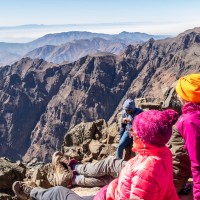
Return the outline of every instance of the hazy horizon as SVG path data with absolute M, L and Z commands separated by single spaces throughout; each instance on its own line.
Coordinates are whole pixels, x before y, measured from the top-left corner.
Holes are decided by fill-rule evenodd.
M 200 14 L 199 9 L 200 5 L 200 1 L 196 0 L 187 1 L 189 0 L 162 0 L 164 1 L 156 0 L 152 1 L 146 0 L 136 1 L 138 0 L 83 0 L 75 0 L 71 1 L 61 0 L 53 1 L 55 0 L 19 0 L 15 1 L 11 0 L 1 1 L 0 14 L 0 27 L 0 42 L 28 42 L 43 36 L 47 34 L 72 31 L 86 31 L 98 33 L 117 34 L 123 31 L 132 32 L 141 32 L 156 35 L 172 35 L 174 36 L 186 30 L 196 27 L 200 27 Z M 30 24 L 35 24 L 35 27 L 29 27 Z
M 47 34 L 51 34 L 64 32 L 75 31 L 86 31 L 95 33 L 116 34 L 117 34 L 124 31 L 129 32 L 138 32 L 155 35 L 176 35 L 174 34 L 165 34 L 161 32 L 151 31 L 149 29 L 149 32 L 145 32 L 145 26 L 147 26 L 148 25 L 141 24 L 141 25 L 134 23 L 101 23 L 97 24 L 77 24 L 55 25 L 51 25 L 31 24 L 16 26 L 0 27 L 0 42 L 13 42 L 20 43 L 29 42 L 34 40 Z M 154 24 L 155 28 L 158 25 Z M 151 23 L 151 28 L 153 28 L 153 26 Z M 150 27 L 150 22 L 149 25 Z

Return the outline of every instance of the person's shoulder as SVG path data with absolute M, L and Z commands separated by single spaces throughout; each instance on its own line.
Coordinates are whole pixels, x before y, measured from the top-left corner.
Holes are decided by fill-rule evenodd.
M 133 113 L 138 114 L 144 111 L 140 108 L 137 108 L 136 106 L 135 111 L 135 112 Z
M 189 125 L 187 126 L 196 125 L 199 127 L 200 127 L 200 115 L 196 114 L 198 113 L 193 113 L 191 114 L 184 114 L 180 120 L 184 125 Z

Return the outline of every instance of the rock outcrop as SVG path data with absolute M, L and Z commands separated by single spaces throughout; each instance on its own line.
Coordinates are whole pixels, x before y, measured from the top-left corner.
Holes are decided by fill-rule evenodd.
M 30 138 L 32 132 L 40 117 L 45 110 L 48 103 L 57 92 L 60 86 L 65 79 L 66 74 L 70 71 L 70 65 L 68 68 L 58 67 L 54 64 L 48 63 L 42 60 L 36 60 L 34 61 L 28 58 L 23 59 L 11 66 L 6 66 L 0 69 L 0 103 L 1 107 L 0 118 L 0 131 L 1 135 L 0 146 L 0 156 L 6 156 L 13 160 L 18 160 L 25 154 L 31 143 Z
M 59 149 L 65 133 L 71 128 L 82 122 L 90 122 L 102 118 L 107 121 L 113 113 L 119 102 L 123 97 L 131 83 L 131 76 L 137 73 L 130 65 L 123 66 L 122 63 L 116 65 L 117 59 L 112 55 L 106 54 L 95 56 L 87 56 L 74 63 L 72 69 L 65 79 L 58 92 L 49 102 L 44 113 L 41 115 L 40 119 L 32 133 L 32 144 L 23 158 L 26 160 L 31 159 L 33 155 L 46 161 L 50 160 L 50 155 L 55 151 L 56 147 Z
M 67 133 L 64 138 L 64 143 L 62 147 L 62 150 L 65 155 L 69 157 L 74 158 L 78 160 L 83 162 L 96 160 L 100 160 L 108 156 L 109 155 L 115 155 L 117 145 L 116 140 L 118 136 L 118 130 L 119 126 L 115 123 L 108 127 L 107 123 L 103 120 L 97 120 L 97 121 L 85 123 L 81 123 L 73 128 L 68 132 Z
M 2 158 L 4 157 L 0 158 L 0 193 L 2 193 L 0 199 L 4 199 L 8 198 L 6 197 L 7 195 L 5 194 L 12 194 L 12 186 L 13 182 L 19 180 L 17 181 L 22 181 L 25 177 L 26 170 L 24 165 L 19 162 L 17 163 L 13 163 L 9 160 L 6 158 Z
M 51 187 L 51 185 L 48 179 L 48 175 L 51 171 L 52 168 L 50 163 L 46 164 L 42 163 L 32 160 L 33 161 L 27 164 L 19 161 L 15 163 L 14 163 L 6 158 L 4 157 L 0 157 L 0 200 L 9 200 L 14 199 L 18 200 L 19 199 L 13 197 L 14 195 L 13 191 L 12 190 L 12 186 L 15 181 L 26 181 L 33 182 L 38 186 L 45 188 L 47 188 Z

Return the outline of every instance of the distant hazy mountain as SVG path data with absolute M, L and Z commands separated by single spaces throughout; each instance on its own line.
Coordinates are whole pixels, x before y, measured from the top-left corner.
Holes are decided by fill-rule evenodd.
M 123 52 L 127 46 L 123 43 L 123 40 L 117 39 L 117 41 L 111 40 L 107 40 L 100 38 L 94 38 L 90 39 L 86 39 L 74 40 L 73 42 L 69 42 L 65 44 L 57 46 L 49 45 L 44 46 L 33 50 L 24 56 L 29 57 L 35 59 L 40 58 L 38 59 L 43 59 L 47 61 L 57 63 L 61 63 L 65 61 L 67 61 L 71 62 L 76 60 L 89 54 L 93 54 L 101 52 L 107 52 L 115 54 L 118 54 Z
M 74 31 L 72 32 L 66 32 L 54 34 L 49 34 L 28 43 L 5 43 L 1 42 L 0 45 L 0 52 L 4 52 L 4 56 L 0 56 L 0 66 L 13 63 L 15 61 L 16 61 L 21 58 L 26 54 L 34 49 L 48 45 L 52 45 L 56 46 L 64 44 L 71 42 L 75 40 L 89 39 L 90 40 L 93 38 L 101 38 L 106 40 L 110 40 L 115 42 L 120 43 L 123 45 L 135 44 L 137 43 L 141 44 L 141 43 L 146 41 L 151 38 L 157 39 L 166 38 L 166 36 L 153 35 L 149 35 L 144 33 L 135 33 L 121 32 L 123 33 L 113 35 L 97 33 L 85 32 Z
M 58 45 L 73 41 L 74 40 L 87 39 L 91 39 L 96 37 L 105 39 L 110 40 L 119 39 L 123 39 L 126 43 L 128 45 L 132 43 L 144 42 L 150 39 L 150 38 L 154 38 L 155 40 L 160 39 L 166 38 L 168 36 L 156 35 L 148 35 L 150 34 L 135 32 L 137 33 L 122 32 L 118 34 L 112 34 L 114 35 L 100 33 L 82 32 L 77 31 L 74 31 L 70 32 L 66 32 L 54 34 L 49 34 L 42 37 L 30 43 L 35 46 L 38 45 L 43 46 L 48 44 L 51 45 Z

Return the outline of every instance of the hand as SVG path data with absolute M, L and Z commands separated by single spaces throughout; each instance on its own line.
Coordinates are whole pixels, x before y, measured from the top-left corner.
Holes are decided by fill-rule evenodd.
M 122 119 L 123 123 L 127 124 L 127 122 L 131 121 L 127 118 L 124 118 Z

